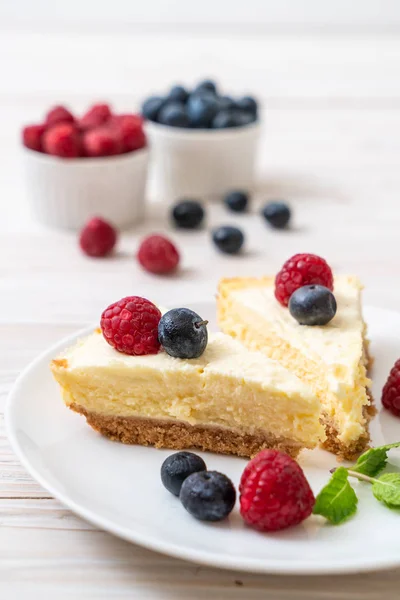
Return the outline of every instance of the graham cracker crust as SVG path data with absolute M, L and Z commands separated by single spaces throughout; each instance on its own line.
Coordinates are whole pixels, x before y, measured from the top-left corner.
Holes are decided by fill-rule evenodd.
M 377 412 L 375 407 L 373 404 L 373 399 L 370 393 L 368 393 L 371 403 L 370 405 L 364 407 L 363 414 L 366 421 L 365 433 L 356 440 L 351 445 L 344 445 L 338 438 L 339 433 L 335 426 L 333 420 L 325 416 L 320 419 L 325 428 L 325 431 L 327 438 L 322 445 L 323 448 L 331 452 L 337 456 L 339 460 L 347 460 L 352 461 L 358 458 L 358 456 L 368 448 L 370 440 L 369 423 L 372 418 Z
M 140 417 L 120 417 L 108 416 L 86 411 L 87 409 L 73 402 L 69 408 L 85 416 L 88 424 L 94 429 L 110 439 L 127 444 L 134 444 L 179 450 L 191 448 L 196 448 L 200 450 L 251 458 L 264 448 L 274 448 L 286 453 L 295 458 L 303 447 L 301 444 L 259 432 L 254 434 L 244 434 L 223 428 L 211 426 L 193 425 L 179 421 L 174 422 Z

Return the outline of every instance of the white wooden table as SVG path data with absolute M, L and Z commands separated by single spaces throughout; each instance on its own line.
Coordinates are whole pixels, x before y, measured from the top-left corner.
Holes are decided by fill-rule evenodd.
M 214 294 L 219 276 L 275 272 L 284 259 L 297 251 L 312 251 L 324 255 L 337 271 L 357 273 L 366 284 L 365 300 L 370 304 L 396 309 L 400 304 L 400 82 L 400 40 L 389 37 L 334 37 L 280 36 L 180 35 L 86 35 L 7 33 L 0 34 L 0 132 L 1 142 L 0 199 L 2 211 L 0 222 L 0 598 L 7 600 L 56 598 L 225 599 L 370 600 L 384 595 L 386 600 L 398 598 L 400 571 L 356 576 L 303 578 L 257 576 L 212 570 L 152 553 L 96 530 L 57 503 L 26 474 L 11 451 L 4 434 L 3 413 L 7 394 L 20 370 L 42 349 L 97 317 L 109 302 L 131 293 L 149 296 L 160 303 L 177 305 Z M 209 209 L 208 225 L 239 222 L 247 234 L 247 253 L 239 259 L 218 256 L 210 243 L 208 230 L 188 234 L 172 232 L 185 258 L 180 276 L 159 279 L 140 271 L 133 256 L 139 237 L 149 231 L 168 231 L 167 219 L 151 206 L 149 220 L 139 229 L 122 234 L 118 256 L 100 262 L 81 256 L 74 235 L 41 229 L 28 217 L 19 162 L 18 131 L 23 122 L 36 120 L 51 103 L 64 102 L 81 111 L 92 99 L 110 99 L 119 110 L 130 110 L 148 91 L 162 89 L 175 79 L 187 82 L 211 72 L 231 91 L 252 90 L 264 101 L 265 131 L 260 156 L 258 201 L 274 197 L 288 198 L 296 215 L 293 232 L 277 233 L 268 229 L 256 213 L 236 218 L 215 205 Z

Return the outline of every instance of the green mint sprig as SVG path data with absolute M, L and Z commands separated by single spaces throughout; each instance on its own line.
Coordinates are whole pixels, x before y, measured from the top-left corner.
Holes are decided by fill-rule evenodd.
M 400 508 L 400 473 L 386 473 L 379 478 L 372 481 L 372 491 L 376 499 L 384 503 L 390 508 Z
M 356 512 L 358 500 L 356 494 L 348 481 L 348 473 L 347 469 L 343 467 L 339 467 L 333 474 L 329 482 L 321 491 L 318 495 L 314 506 L 313 513 L 321 515 L 327 518 L 331 523 L 336 524 L 341 523 Z
M 352 470 L 369 476 L 374 477 L 385 468 L 387 461 L 387 455 L 388 451 L 394 448 L 400 447 L 400 442 L 369 449 L 359 457 L 356 463 L 352 468 Z
M 334 525 L 342 523 L 356 512 L 358 500 L 356 493 L 348 481 L 349 476 L 372 484 L 372 490 L 374 497 L 390 508 L 400 508 L 400 473 L 386 473 L 377 478 L 375 477 L 386 467 L 388 451 L 394 448 L 400 447 L 400 442 L 370 449 L 360 456 L 355 465 L 349 468 L 341 467 L 332 470 L 333 474 L 328 483 L 317 496 L 313 510 L 314 514 L 322 515 Z

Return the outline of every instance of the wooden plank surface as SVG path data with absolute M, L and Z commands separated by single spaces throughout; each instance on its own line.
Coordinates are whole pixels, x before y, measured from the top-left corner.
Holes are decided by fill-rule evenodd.
M 199 35 L 87 35 L 2 33 L 0 39 L 0 75 L 0 116 L 1 143 L 0 200 L 3 209 L 0 230 L 0 597 L 9 600 L 24 598 L 107 598 L 174 599 L 369 600 L 381 597 L 398 598 L 400 571 L 340 577 L 262 577 L 203 568 L 149 552 L 99 531 L 66 510 L 27 475 L 14 456 L 5 437 L 3 414 L 7 395 L 18 373 L 39 353 L 64 336 L 95 320 L 107 303 L 129 293 L 144 294 L 163 304 L 179 304 L 213 296 L 219 276 L 274 272 L 286 257 L 298 251 L 312 251 L 325 255 L 337 271 L 357 273 L 366 284 L 366 303 L 396 309 L 400 306 L 398 234 L 400 230 L 400 41 L 394 37 L 340 37 Z M 186 81 L 209 72 L 210 66 L 230 90 L 254 89 L 264 104 L 265 130 L 260 152 L 258 189 L 251 214 L 241 217 L 228 215 L 221 206 L 209 206 L 207 226 L 202 231 L 188 234 L 169 231 L 166 206 L 149 205 L 149 219 L 142 227 L 123 233 L 117 256 L 103 261 L 91 261 L 80 254 L 73 234 L 44 230 L 30 219 L 24 192 L 17 133 L 22 122 L 36 119 L 53 102 L 65 101 L 81 111 L 92 98 L 110 98 L 121 111 L 131 109 L 150 89 L 161 89 L 174 79 Z M 134 257 L 139 238 L 149 231 L 168 231 L 183 250 L 183 271 L 173 278 L 155 278 L 139 270 Z M 239 223 L 247 235 L 247 252 L 240 260 L 217 255 L 209 240 L 210 228 L 219 223 Z M 259 204 L 271 197 L 284 197 L 291 202 L 295 216 L 293 232 L 281 233 L 270 231 L 258 216 Z

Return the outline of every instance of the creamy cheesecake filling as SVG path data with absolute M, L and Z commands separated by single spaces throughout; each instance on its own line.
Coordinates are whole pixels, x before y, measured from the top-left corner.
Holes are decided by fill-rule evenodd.
M 63 389 L 64 398 L 67 405 L 77 404 L 88 412 L 121 417 L 138 417 L 179 421 L 193 425 L 207 425 L 252 433 L 264 430 L 275 436 L 293 439 L 306 447 L 313 447 L 325 436 L 319 421 L 319 402 L 309 387 L 277 363 L 266 359 L 262 354 L 249 352 L 225 334 L 211 334 L 204 354 L 199 359 L 183 360 L 174 358 L 163 352 L 156 355 L 131 356 L 118 353 L 103 338 L 101 334 L 94 333 L 80 342 L 53 362 L 53 373 Z
M 274 295 L 273 278 L 225 281 L 221 283 L 218 305 L 219 322 L 223 331 L 240 340 L 250 349 L 264 352 L 267 356 L 280 362 L 310 384 L 321 400 L 323 413 L 337 424 L 339 440 L 348 445 L 365 432 L 364 406 L 370 403 L 365 389 L 370 383 L 367 377 L 364 356 L 364 342 L 365 325 L 362 319 L 360 297 L 361 285 L 354 277 L 335 277 L 334 293 L 338 306 L 337 314 L 329 324 L 323 327 L 310 327 L 299 325 L 292 317 L 288 309 L 280 305 Z

